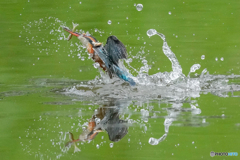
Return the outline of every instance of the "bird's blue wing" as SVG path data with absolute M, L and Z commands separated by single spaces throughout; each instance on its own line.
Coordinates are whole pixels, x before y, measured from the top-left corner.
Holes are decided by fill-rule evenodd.
M 123 58 L 127 59 L 127 52 L 125 47 L 123 43 L 115 36 L 109 36 L 107 40 L 107 42 L 105 46 L 104 47 L 109 55 L 109 57 L 113 62 L 114 64 L 118 65 L 118 64 L 119 59 L 125 59 Z
M 111 79 L 112 77 L 112 72 L 113 74 L 112 67 L 112 62 L 110 61 L 108 52 L 106 51 L 104 47 L 94 47 L 95 54 L 97 54 L 103 62 L 106 67 L 108 73 L 110 77 Z

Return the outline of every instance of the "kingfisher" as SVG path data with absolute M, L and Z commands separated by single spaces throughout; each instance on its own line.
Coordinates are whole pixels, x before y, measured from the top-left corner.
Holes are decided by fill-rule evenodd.
M 66 27 L 62 28 L 69 33 L 70 33 L 68 40 L 69 40 L 73 37 L 71 36 L 76 36 L 87 49 L 88 52 L 90 56 L 93 60 L 94 61 L 99 64 L 99 65 L 104 71 L 108 73 L 108 74 L 111 79 L 115 76 L 116 76 L 123 80 L 127 82 L 132 86 L 136 85 L 135 81 L 131 78 L 134 77 L 124 69 L 120 67 L 119 62 L 120 59 L 127 59 L 127 52 L 125 47 L 123 43 L 115 36 L 109 36 L 108 38 L 105 46 L 96 39 L 96 38 L 89 34 L 83 33 L 79 33 L 75 32 L 75 29 L 77 25 L 73 24 L 73 31 Z

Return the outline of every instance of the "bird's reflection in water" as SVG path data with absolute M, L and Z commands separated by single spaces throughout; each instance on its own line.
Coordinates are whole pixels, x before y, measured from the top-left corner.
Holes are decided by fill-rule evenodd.
M 75 140 L 72 133 L 69 133 L 71 141 L 65 145 L 68 146 L 75 145 L 75 152 L 80 150 L 76 147 L 75 142 L 80 141 L 90 141 L 94 139 L 98 134 L 100 132 L 107 131 L 110 141 L 116 142 L 120 141 L 128 132 L 128 127 L 134 123 L 138 126 L 145 128 L 143 133 L 146 133 L 147 128 L 151 128 L 151 123 L 150 125 L 149 119 L 153 119 L 157 121 L 161 119 L 165 119 L 163 125 L 159 125 L 160 129 L 152 128 L 151 131 L 157 132 L 161 134 L 160 138 L 149 137 L 148 143 L 151 145 L 156 145 L 165 140 L 169 133 L 170 125 L 171 127 L 174 121 L 176 126 L 201 126 L 206 125 L 205 120 L 203 121 L 197 115 L 201 114 L 201 109 L 195 106 L 198 106 L 197 101 L 193 100 L 187 101 L 183 99 L 177 103 L 171 102 L 167 103 L 171 106 L 165 107 L 160 107 L 161 105 L 166 106 L 164 100 L 163 102 L 149 101 L 140 101 L 134 102 L 130 100 L 116 100 L 112 99 L 108 101 L 105 101 L 103 105 L 97 109 L 95 111 L 88 123 L 88 127 L 80 134 L 79 138 Z M 135 120 L 130 116 L 134 114 L 141 116 Z M 185 103 L 191 106 L 190 108 L 184 108 L 183 105 Z M 128 116 L 125 120 L 120 118 L 123 115 L 128 115 Z M 128 110 L 132 108 L 128 106 L 133 105 L 134 112 Z M 164 133 L 162 134 L 163 129 L 164 129 Z
M 78 139 L 74 139 L 73 133 L 69 132 L 69 137 L 72 140 L 65 145 L 69 147 L 73 144 L 75 148 L 75 152 L 80 151 L 77 147 L 75 143 L 75 142 L 80 141 L 90 141 L 94 139 L 98 134 L 100 132 L 106 131 L 108 133 L 109 139 L 110 140 L 114 142 L 117 142 L 121 140 L 128 132 L 128 128 L 127 121 L 125 120 L 120 119 L 119 115 L 121 110 L 128 106 L 126 103 L 121 103 L 117 101 L 112 100 L 112 101 L 105 102 L 103 106 L 98 108 L 92 116 L 88 124 L 88 127 L 80 134 Z M 123 105 L 125 104 L 126 106 Z

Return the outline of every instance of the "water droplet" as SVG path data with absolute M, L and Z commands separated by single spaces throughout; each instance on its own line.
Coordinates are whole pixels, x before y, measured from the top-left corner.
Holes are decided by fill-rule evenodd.
M 141 109 L 142 118 L 144 122 L 148 122 L 149 111 L 144 109 Z M 144 63 L 142 64 L 147 64 L 147 61 L 146 63 L 142 62 Z M 144 61 L 146 60 L 142 60 Z
M 94 63 L 93 66 L 94 64 L 94 68 L 99 68 L 100 67 L 99 63 Z
M 222 61 L 224 61 L 224 58 L 222 57 L 219 59 Z
M 113 148 L 113 143 L 110 143 L 110 148 Z
M 137 4 L 136 8 L 139 12 L 140 11 L 143 9 L 143 5 L 141 4 Z
M 112 23 L 112 21 L 110 20 L 108 20 L 108 24 L 111 25 Z
M 170 10 L 168 13 L 170 16 L 172 14 Z
M 190 68 L 190 72 L 194 72 L 199 69 L 200 69 L 201 65 L 199 64 L 195 64 Z
M 96 124 L 100 123 L 101 119 L 100 121 L 100 118 L 95 118 L 95 120 Z
M 128 17 L 125 18 L 128 19 Z
M 192 141 L 192 145 L 193 144 L 196 142 Z
M 218 58 L 216 56 L 215 61 L 218 61 Z
M 97 143 L 96 148 L 99 149 L 99 145 Z
M 206 123 L 206 119 L 204 119 L 203 118 L 202 123 Z
M 202 55 L 201 58 L 203 61 L 205 59 L 205 55 Z
M 132 58 L 128 58 L 126 61 L 127 63 L 131 63 L 132 62 Z
M 158 140 L 155 138 L 151 137 L 149 140 L 149 144 L 153 145 L 157 145 L 158 144 Z
M 147 35 L 150 37 L 158 33 L 157 32 L 155 29 L 150 29 L 147 31 Z
M 79 2 L 80 5 L 82 2 Z

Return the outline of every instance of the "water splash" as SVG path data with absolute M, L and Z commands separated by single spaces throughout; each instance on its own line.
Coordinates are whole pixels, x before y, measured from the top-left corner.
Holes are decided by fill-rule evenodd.
M 109 79 L 108 75 L 101 70 L 99 70 L 101 77 L 98 76 L 93 80 L 65 89 L 64 94 L 74 94 L 81 95 L 87 97 L 99 97 L 120 98 L 143 99 L 157 99 L 168 98 L 173 101 L 186 99 L 184 98 L 189 97 L 200 97 L 200 92 L 209 92 L 215 95 L 222 96 L 229 96 L 227 92 L 237 91 L 239 90 L 239 86 L 228 85 L 227 83 L 229 78 L 239 78 L 239 75 L 224 76 L 226 75 L 211 75 L 207 72 L 207 68 L 203 70 L 200 76 L 193 78 L 192 79 L 190 74 L 201 68 L 200 64 L 195 64 L 191 67 L 188 75 L 186 77 L 182 72 L 182 68 L 175 54 L 171 50 L 167 43 L 165 35 L 156 31 L 155 29 L 149 29 L 146 34 L 150 37 L 156 35 L 160 37 L 163 41 L 162 50 L 165 55 L 170 61 L 172 65 L 172 72 L 159 72 L 150 76 L 148 72 L 151 68 L 146 59 L 142 58 L 142 62 L 143 66 L 138 70 L 129 65 L 129 62 L 133 62 L 132 58 L 126 61 L 127 64 L 136 72 L 137 72 L 137 76 L 132 79 L 138 84 L 134 87 L 131 87 L 127 84 L 117 78 Z M 129 70 L 125 67 L 123 63 L 120 63 L 122 69 L 123 68 L 129 72 Z M 97 68 L 98 65 L 93 65 Z M 221 87 L 221 90 L 216 89 Z
M 137 11 L 142 11 L 143 7 L 143 5 L 141 4 L 137 4 L 136 7 Z
M 96 78 L 87 82 L 83 82 L 74 86 L 64 89 L 64 94 L 74 94 L 84 96 L 85 98 L 90 97 L 103 97 L 116 98 L 149 99 L 160 99 L 169 97 L 173 100 L 178 100 L 187 97 L 199 97 L 201 92 L 209 92 L 215 95 L 224 97 L 231 96 L 227 93 L 231 92 L 232 96 L 235 96 L 234 92 L 239 90 L 238 85 L 227 85 L 229 79 L 239 78 L 239 75 L 232 75 L 228 76 L 222 75 L 210 75 L 205 68 L 199 77 L 198 75 L 191 79 L 191 73 L 193 73 L 200 68 L 200 64 L 193 64 L 188 75 L 186 77 L 182 72 L 182 68 L 176 56 L 169 47 L 164 34 L 160 33 L 155 29 L 149 29 L 146 34 L 150 37 L 157 35 L 163 40 L 162 50 L 165 55 L 170 61 L 172 65 L 172 72 L 160 72 L 150 75 L 149 72 L 151 66 L 144 56 L 140 57 L 145 53 L 143 46 L 142 48 L 141 54 L 131 57 L 125 61 L 129 68 L 137 74 L 133 79 L 138 84 L 134 87 L 130 87 L 125 82 L 121 81 L 117 78 L 109 79 L 108 75 L 100 69 L 98 64 L 93 64 L 94 67 L 99 69 L 100 76 L 96 76 Z M 86 60 L 87 51 L 80 43 L 73 43 L 71 42 L 69 50 L 63 49 L 59 46 L 58 41 L 66 40 L 67 38 L 60 27 L 66 23 L 54 17 L 46 17 L 33 22 L 26 23 L 23 27 L 26 33 L 31 34 L 33 28 L 41 30 L 45 28 L 45 30 L 49 30 L 49 34 L 58 37 L 50 42 L 41 37 L 31 37 L 33 38 L 26 37 L 26 44 L 40 46 L 44 49 L 37 49 L 40 53 L 53 54 L 61 49 L 62 53 L 67 52 L 69 57 L 74 58 L 74 54 L 83 61 Z M 130 65 L 137 58 L 141 58 L 142 65 L 138 70 Z M 94 32 L 97 32 L 101 35 L 106 33 L 104 31 L 94 28 Z M 124 62 L 120 62 L 121 67 L 128 72 L 131 72 L 124 66 Z M 53 21 L 50 25 L 44 28 L 44 23 L 48 22 Z M 56 48 L 49 48 L 48 43 L 53 43 Z M 78 32 L 85 32 L 82 30 L 78 30 Z M 43 40 L 38 42 L 39 38 Z M 46 44 L 46 48 L 42 47 Z

